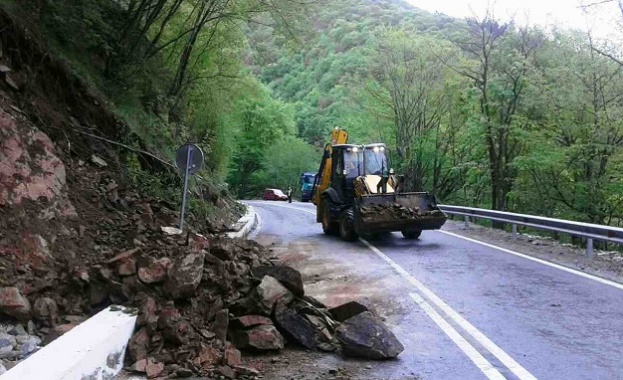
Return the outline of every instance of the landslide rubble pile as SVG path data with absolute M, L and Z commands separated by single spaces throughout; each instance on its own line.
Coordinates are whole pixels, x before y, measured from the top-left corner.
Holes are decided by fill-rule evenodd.
M 193 374 L 218 378 L 254 378 L 262 369 L 243 361 L 241 351 L 255 352 L 280 350 L 289 342 L 308 349 L 328 352 L 341 351 L 344 355 L 374 359 L 386 359 L 396 357 L 404 348 L 387 327 L 364 306 L 354 301 L 329 310 L 321 303 L 305 294 L 300 273 L 292 268 L 272 265 L 265 248 L 251 241 L 217 238 L 209 239 L 190 232 L 184 239 L 179 234 L 167 237 L 168 246 L 186 247 L 186 253 L 178 252 L 174 255 L 146 255 L 135 249 L 121 253 L 107 262 L 106 273 L 107 289 L 133 289 L 132 304 L 139 308 L 137 330 L 128 345 L 128 370 L 147 374 L 148 378 L 189 376 Z

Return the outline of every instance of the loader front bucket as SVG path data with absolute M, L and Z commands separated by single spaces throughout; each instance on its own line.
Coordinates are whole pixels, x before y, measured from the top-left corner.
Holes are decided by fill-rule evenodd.
M 425 192 L 412 192 L 414 193 L 368 195 L 355 200 L 355 228 L 358 233 L 373 233 L 412 230 L 432 230 L 441 228 L 448 218 L 437 206 L 435 196 Z

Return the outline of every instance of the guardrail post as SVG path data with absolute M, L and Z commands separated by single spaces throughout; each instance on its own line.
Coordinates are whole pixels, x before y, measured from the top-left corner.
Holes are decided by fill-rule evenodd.
M 513 240 L 516 240 L 518 236 L 518 229 L 516 224 L 512 224 L 512 236 Z
M 590 260 L 592 260 L 594 257 L 593 240 L 592 238 L 588 238 L 587 241 L 587 255 Z
M 464 223 L 465 227 L 469 227 L 469 216 L 465 215 L 464 219 Z

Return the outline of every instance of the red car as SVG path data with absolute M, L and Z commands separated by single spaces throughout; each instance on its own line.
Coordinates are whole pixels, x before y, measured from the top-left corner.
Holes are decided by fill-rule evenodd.
M 286 201 L 288 198 L 281 190 L 277 189 L 266 189 L 262 195 L 262 199 L 267 200 L 275 200 L 279 201 L 280 200 Z

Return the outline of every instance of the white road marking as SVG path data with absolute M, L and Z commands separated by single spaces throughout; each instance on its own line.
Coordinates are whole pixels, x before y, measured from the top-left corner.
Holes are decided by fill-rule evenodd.
M 556 269 L 598 282 L 605 285 L 611 286 L 618 289 L 623 290 L 623 284 L 597 276 L 593 275 L 577 270 L 541 259 L 524 254 L 504 248 L 453 233 L 448 231 L 438 230 L 437 232 L 443 233 L 455 237 L 491 248 L 542 264 Z M 316 213 L 311 211 L 299 208 L 280 205 L 269 203 L 263 203 L 265 204 L 298 210 L 315 215 Z
M 499 360 L 520 379 L 537 379 L 493 342 L 489 339 L 475 327 L 461 316 L 448 305 L 408 272 L 378 249 L 364 239 L 360 238 L 363 243 L 391 266 L 404 278 L 409 282 L 421 293 L 426 296 L 429 300 L 443 311 L 462 328 Z
M 316 214 L 316 212 L 300 208 L 282 205 L 280 204 L 270 203 L 266 202 L 254 201 L 256 203 L 272 206 L 279 207 L 296 210 L 304 212 L 311 214 L 315 216 Z
M 475 243 L 491 248 L 523 258 L 529 260 L 554 268 L 585 278 L 610 286 L 623 290 L 623 284 L 593 275 L 577 270 L 541 259 L 517 252 L 497 246 L 453 233 L 447 231 L 439 230 L 439 232 L 455 237 Z
M 473 346 L 457 331 L 429 304 L 417 293 L 409 293 L 410 296 L 420 307 L 439 327 L 471 360 L 485 375 L 489 379 L 506 379 L 488 360 L 479 353 L 477 349 Z
M 475 327 L 461 316 L 413 276 L 377 248 L 361 237 L 359 240 L 386 262 L 421 293 L 425 296 L 471 336 L 475 339 L 521 380 L 537 380 L 535 377 Z M 505 377 L 498 371 L 470 344 L 438 313 L 425 301 L 418 294 L 409 293 L 414 300 L 433 320 L 465 353 L 486 376 L 491 379 L 504 379 Z M 274 206 L 292 209 L 315 215 L 315 212 L 294 207 L 275 204 L 267 204 Z

